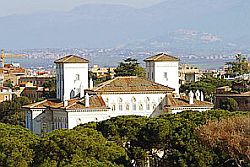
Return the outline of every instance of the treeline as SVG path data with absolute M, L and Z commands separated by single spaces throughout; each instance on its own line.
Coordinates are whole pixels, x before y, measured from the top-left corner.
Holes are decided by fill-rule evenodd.
M 0 124 L 0 135 L 1 139 L 0 148 L 0 166 L 85 166 L 158 166 L 156 167 L 174 166 L 249 166 L 249 126 L 245 125 L 249 119 L 249 114 L 240 112 L 233 112 L 212 110 L 207 112 L 195 112 L 189 111 L 176 114 L 171 114 L 165 115 L 155 118 L 149 118 L 137 116 L 122 116 L 96 123 L 94 122 L 81 125 L 72 130 L 57 130 L 47 134 L 43 137 L 39 138 L 27 130 L 19 126 L 12 126 L 4 124 Z M 238 141 L 232 144 L 233 139 L 230 138 L 233 134 Z M 230 122 L 234 123 L 231 126 Z M 244 136 L 244 139 L 239 136 Z
M 15 95 L 13 95 L 12 99 L 9 101 L 4 101 L 0 103 L 0 123 L 5 123 L 13 125 L 20 125 L 24 127 L 25 127 L 25 114 L 22 108 L 22 106 L 26 105 L 31 103 L 31 100 L 27 97 L 18 97 Z

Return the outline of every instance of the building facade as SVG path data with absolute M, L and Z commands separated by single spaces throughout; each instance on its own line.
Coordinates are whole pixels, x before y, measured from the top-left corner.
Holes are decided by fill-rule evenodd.
M 214 106 L 208 102 L 203 102 L 203 98 L 201 97 L 194 99 L 188 97 L 177 97 L 176 94 L 178 86 L 175 85 L 175 89 L 153 81 L 151 80 L 140 78 L 135 76 L 117 77 L 100 84 L 95 87 L 87 87 L 88 83 L 89 83 L 86 70 L 88 65 L 87 60 L 71 55 L 55 61 L 57 74 L 57 99 L 47 99 L 41 102 L 22 107 L 26 110 L 26 127 L 36 134 L 40 135 L 45 132 L 49 132 L 56 129 L 70 129 L 80 124 L 105 120 L 114 117 L 124 115 L 135 115 L 152 117 L 167 113 L 175 113 L 187 110 L 205 111 L 210 109 Z M 174 82 L 178 84 L 178 62 L 174 61 L 174 73 L 177 65 L 177 75 L 174 74 L 175 79 L 169 78 L 169 81 Z M 78 88 L 82 91 L 81 86 L 82 84 L 85 92 L 80 92 L 80 96 L 71 96 L 71 91 Z M 159 73 L 164 75 L 164 69 L 169 73 L 169 77 L 172 77 L 171 72 L 172 67 L 168 68 L 163 68 L 159 67 L 161 69 Z M 75 75 L 82 73 L 77 77 Z M 190 99 L 193 103 L 189 103 Z M 158 66 L 155 66 L 156 71 Z M 165 65 L 170 63 L 166 62 Z

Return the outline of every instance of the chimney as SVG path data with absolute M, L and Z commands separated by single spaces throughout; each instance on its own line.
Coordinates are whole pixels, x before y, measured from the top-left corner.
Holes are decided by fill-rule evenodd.
M 66 100 L 64 100 L 63 105 L 65 107 L 69 106 L 68 105 L 68 101 Z
M 85 98 L 85 107 L 89 107 L 90 103 L 89 105 L 89 95 L 90 94 L 86 93 Z
M 92 89 L 94 85 L 92 77 L 91 77 L 89 81 L 89 89 Z
M 195 92 L 196 100 L 199 100 L 200 102 L 200 91 L 198 90 Z
M 194 104 L 194 92 L 193 94 L 192 89 L 189 93 L 189 104 Z
M 200 100 L 203 101 L 204 101 L 204 94 L 202 90 L 201 92 L 201 96 Z

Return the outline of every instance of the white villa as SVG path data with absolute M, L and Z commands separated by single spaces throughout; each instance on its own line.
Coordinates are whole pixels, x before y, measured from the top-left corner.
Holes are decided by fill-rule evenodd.
M 57 99 L 49 99 L 23 107 L 26 111 L 26 127 L 36 134 L 40 135 L 45 132 L 49 132 L 56 129 L 60 129 L 64 128 L 71 129 L 80 124 L 96 121 L 102 121 L 114 117 L 124 115 L 137 115 L 151 117 L 166 113 L 175 113 L 187 110 L 205 111 L 213 108 L 213 104 L 204 101 L 203 93 L 199 91 L 189 93 L 189 96 L 180 96 L 179 93 L 178 67 L 179 59 L 165 54 L 161 54 L 145 59 L 147 75 L 147 79 L 143 79 L 135 76 L 117 77 L 101 84 L 94 88 L 88 78 L 88 60 L 73 55 L 67 56 L 55 61 L 56 65 L 57 78 Z

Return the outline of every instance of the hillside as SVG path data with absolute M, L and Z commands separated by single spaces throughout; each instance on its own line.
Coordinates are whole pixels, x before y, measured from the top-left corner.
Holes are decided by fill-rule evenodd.
M 0 18 L 0 46 L 3 48 L 36 48 L 59 47 L 87 47 L 87 48 L 124 46 L 138 44 L 138 40 L 148 42 L 149 41 L 169 43 L 177 42 L 173 45 L 176 48 L 188 45 L 193 45 L 195 49 L 201 47 L 210 48 L 214 46 L 210 43 L 217 45 L 220 41 L 220 46 L 227 47 L 229 43 L 231 48 L 247 48 L 250 44 L 250 35 L 247 30 L 250 26 L 250 1 L 246 0 L 178 0 L 166 0 L 165 2 L 143 9 L 138 9 L 122 5 L 96 4 L 79 6 L 68 12 L 53 12 L 35 13 L 23 15 L 13 15 Z M 189 40 L 185 34 L 175 33 L 181 30 L 198 32 L 202 34 L 209 34 L 220 40 L 207 41 L 204 45 L 200 38 Z M 184 44 L 181 39 L 186 39 Z M 175 41 L 176 36 L 179 39 Z

